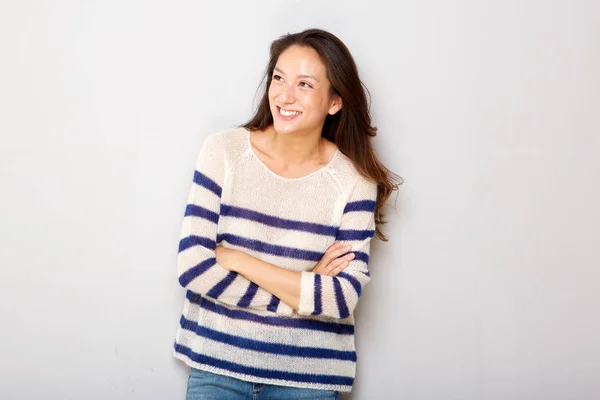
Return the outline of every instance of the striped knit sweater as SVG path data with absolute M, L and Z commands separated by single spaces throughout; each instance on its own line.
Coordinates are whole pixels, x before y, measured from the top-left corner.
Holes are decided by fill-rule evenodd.
M 208 135 L 199 153 L 183 221 L 177 261 L 179 282 L 187 290 L 183 310 L 174 345 L 174 355 L 192 367 L 252 382 L 349 392 L 354 381 L 356 360 L 353 311 L 364 287 L 370 280 L 368 265 L 370 242 L 375 232 L 374 216 L 377 185 L 368 181 L 360 175 L 349 158 L 338 150 L 328 165 L 306 176 L 292 179 L 279 176 L 266 167 L 251 148 L 248 129 L 236 128 Z M 299 310 L 294 309 L 241 275 L 226 270 L 216 262 L 215 248 L 217 244 L 227 248 L 233 248 L 283 268 L 301 272 L 301 292 Z M 351 244 L 355 257 L 344 271 L 333 277 L 313 273 L 312 269 L 335 240 Z

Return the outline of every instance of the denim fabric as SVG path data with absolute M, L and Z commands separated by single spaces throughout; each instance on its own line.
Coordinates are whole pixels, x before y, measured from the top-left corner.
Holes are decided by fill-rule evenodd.
M 200 370 L 191 367 L 187 385 L 187 389 L 186 400 L 303 400 L 337 400 L 339 393 L 336 391 L 305 388 L 299 388 L 267 384 L 255 383 L 245 381 L 231 377 Z

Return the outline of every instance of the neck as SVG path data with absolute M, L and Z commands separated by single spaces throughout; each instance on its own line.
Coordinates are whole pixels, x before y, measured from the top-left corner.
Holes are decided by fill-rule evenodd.
M 285 134 L 280 134 L 275 130 L 273 124 L 265 130 L 268 138 L 267 141 L 274 154 L 277 154 L 286 165 L 300 165 L 320 160 L 325 151 L 325 144 L 320 131 Z

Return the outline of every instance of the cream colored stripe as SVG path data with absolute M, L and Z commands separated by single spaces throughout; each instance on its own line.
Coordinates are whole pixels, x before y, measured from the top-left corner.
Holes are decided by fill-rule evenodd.
M 249 350 L 199 336 L 192 332 L 187 330 L 181 330 L 180 339 L 190 344 L 192 351 L 214 358 L 250 367 L 287 372 L 313 374 L 323 374 L 330 375 L 333 370 L 335 375 L 352 377 L 355 370 L 355 362 L 348 360 L 339 360 L 318 358 L 298 357 L 261 352 L 262 351 Z
M 189 195 L 194 204 L 207 208 L 206 204 L 214 205 L 218 204 L 218 209 L 210 209 L 213 211 L 219 213 L 220 209 L 220 203 L 221 201 L 218 195 L 212 191 L 196 183 L 190 186 L 190 190 Z
M 322 251 L 323 247 L 333 243 L 335 238 L 332 236 L 319 235 L 310 232 L 286 229 L 263 224 L 256 221 L 228 216 L 221 216 L 222 223 L 229 233 L 247 238 L 275 244 L 282 246 L 312 251 Z

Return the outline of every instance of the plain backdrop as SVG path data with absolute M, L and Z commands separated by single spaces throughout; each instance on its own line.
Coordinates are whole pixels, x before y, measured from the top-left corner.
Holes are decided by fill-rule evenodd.
M 241 124 L 251 116 L 272 40 L 285 33 L 316 27 L 332 31 L 349 46 L 372 97 L 372 118 L 380 132 L 373 142 L 384 164 L 407 180 L 399 194 L 393 194 L 386 209 L 388 243 L 374 242 L 371 259 L 372 279 L 357 309 L 358 374 L 350 399 L 579 400 L 600 398 L 600 210 L 600 4 L 597 0 L 409 1 L 62 1 L 0 0 L 0 294 L 0 399 L 183 399 L 188 369 L 171 354 L 184 296 L 175 272 L 180 227 L 198 150 L 207 134 Z

